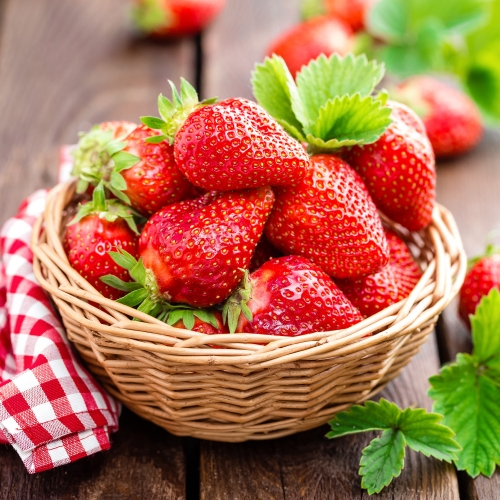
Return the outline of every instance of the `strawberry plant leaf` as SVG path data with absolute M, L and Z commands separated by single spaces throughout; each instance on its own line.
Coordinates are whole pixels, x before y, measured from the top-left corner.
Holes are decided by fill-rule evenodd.
M 478 362 L 487 364 L 496 358 L 500 358 L 500 293 L 497 288 L 493 288 L 488 295 L 483 298 L 476 309 L 475 314 L 471 316 L 470 321 L 471 321 L 472 337 L 474 348 L 474 356 Z
M 328 150 L 358 144 L 367 144 L 375 142 L 383 133 L 390 124 L 391 109 L 384 106 L 380 100 L 369 97 L 361 98 L 358 93 L 352 96 L 345 95 L 341 98 L 327 101 L 325 105 L 320 108 L 318 117 L 310 126 L 305 128 L 307 141 L 321 150 Z
M 419 408 L 414 409 L 408 408 L 399 415 L 398 422 L 398 426 L 404 435 L 406 443 L 410 448 L 427 456 L 432 456 L 440 460 L 444 460 L 450 462 L 457 458 L 457 454 L 461 449 L 457 442 L 454 438 L 455 434 L 450 428 L 442 424 L 443 416 L 436 413 L 430 413 L 423 409 Z
M 110 185 L 115 189 L 121 191 L 127 189 L 127 185 L 125 180 L 121 174 L 115 171 L 111 171 L 110 181 Z
M 433 409 L 444 415 L 444 423 L 456 432 L 456 439 L 462 448 L 455 463 L 459 470 L 466 470 L 470 476 L 475 477 L 480 474 L 491 476 L 495 469 L 495 465 L 500 465 L 500 388 L 498 382 L 491 378 L 481 364 L 477 363 L 473 356 L 462 354 L 458 354 L 456 363 L 443 367 L 440 374 L 430 378 L 431 388 L 429 392 L 430 397 L 434 399 Z
M 363 406 L 357 405 L 352 406 L 348 411 L 338 413 L 330 422 L 331 430 L 326 436 L 331 438 L 368 431 L 383 430 L 381 437 L 374 439 L 363 452 L 361 463 L 360 473 L 363 477 L 362 486 L 367 489 L 370 494 L 378 492 L 391 481 L 393 477 L 397 477 L 404 465 L 405 448 L 407 444 L 414 450 L 441 460 L 451 461 L 456 459 L 460 447 L 454 439 L 453 431 L 441 423 L 443 417 L 435 413 L 429 413 L 424 409 L 415 409 L 409 408 L 403 411 L 397 405 L 382 398 L 379 402 L 367 401 Z
M 138 28 L 146 33 L 154 31 L 164 26 L 168 26 L 172 22 L 171 15 L 158 0 L 143 0 L 143 1 L 135 3 L 131 13 L 133 21 Z
M 116 140 L 112 141 L 107 145 L 106 150 L 110 156 L 112 156 L 120 151 L 121 151 L 126 147 L 126 143 L 122 141 L 119 141 Z
M 444 421 L 456 434 L 456 438 L 462 449 L 455 463 L 459 470 L 466 470 L 469 475 L 475 477 L 480 474 L 491 476 L 495 469 L 496 465 L 500 465 L 500 341 L 498 334 L 500 326 L 500 292 L 493 288 L 488 295 L 483 297 L 471 319 L 473 346 L 473 355 L 458 354 L 456 362 L 443 367 L 440 374 L 429 379 L 431 386 L 429 394 L 434 401 L 434 410 L 444 415 Z
M 271 58 L 266 58 L 262 64 L 257 64 L 252 75 L 253 92 L 259 104 L 267 110 L 285 129 L 291 135 L 299 140 L 304 140 L 300 131 L 302 126 L 292 109 L 292 93 L 297 94 L 297 89 L 295 83 L 286 64 L 281 57 L 275 55 Z
M 131 269 L 129 271 L 131 277 L 137 282 L 144 286 L 146 285 L 146 270 L 142 262 L 142 258 L 140 258 L 136 265 Z
M 362 487 L 366 489 L 370 495 L 379 492 L 392 481 L 393 478 L 399 476 L 404 466 L 405 450 L 405 439 L 402 432 L 394 429 L 389 429 L 384 431 L 380 437 L 373 440 L 368 447 L 363 450 L 360 465 L 360 474 L 362 477 Z
M 298 94 L 305 110 L 307 123 L 301 122 L 305 126 L 312 124 L 318 119 L 321 108 L 330 100 L 347 95 L 351 96 L 358 93 L 361 97 L 369 96 L 383 77 L 385 72 L 384 65 L 373 61 L 369 62 L 364 54 L 356 57 L 350 54 L 342 58 L 336 54 L 328 58 L 323 55 L 312 61 L 301 69 L 297 76 L 297 84 Z
M 114 196 L 124 203 L 128 205 L 131 203 L 130 199 L 126 194 L 119 190 L 115 188 L 110 184 L 107 184 L 107 187 L 111 192 Z

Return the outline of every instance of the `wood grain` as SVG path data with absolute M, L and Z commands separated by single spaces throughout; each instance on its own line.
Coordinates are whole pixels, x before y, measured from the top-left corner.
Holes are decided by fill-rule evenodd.
M 500 142 L 500 130 L 488 130 L 479 147 L 467 155 L 452 161 L 440 163 L 438 169 L 437 199 L 452 211 L 461 233 L 465 249 L 470 257 L 480 254 L 485 248 L 488 233 L 500 230 L 500 157 L 497 152 Z M 443 362 L 454 360 L 458 352 L 470 352 L 472 347 L 470 333 L 457 315 L 458 301 L 457 299 L 443 313 L 438 329 L 440 350 Z M 462 498 L 471 500 L 490 499 L 497 498 L 500 494 L 500 472 L 498 468 L 491 479 L 480 476 L 473 481 L 464 473 L 460 473 Z M 494 242 L 500 242 L 500 232 Z
M 7 0 L 3 10 L 2 35 L 0 46 L 0 114 L 3 124 L 0 139 L 0 224 L 13 213 L 23 198 L 38 188 L 51 186 L 56 182 L 58 148 L 61 144 L 77 142 L 79 130 L 88 130 L 93 123 L 106 120 L 123 119 L 137 122 L 141 115 L 155 113 L 157 95 L 168 88 L 167 78 L 177 81 L 181 75 L 194 81 L 194 66 L 195 48 L 192 40 L 168 43 L 152 43 L 135 38 L 127 26 L 126 3 L 121 0 L 76 0 L 60 2 L 49 0 Z
M 327 426 L 271 442 L 251 442 L 238 445 L 201 442 L 201 498 L 205 500 L 237 498 L 241 500 L 260 498 L 296 500 L 303 499 L 318 499 L 345 500 L 369 497 L 360 487 L 361 480 L 357 472 L 362 450 L 373 436 L 369 435 L 351 436 L 334 440 L 326 440 Z M 410 451 L 406 458 L 405 468 L 400 476 L 376 498 L 384 499 L 459 499 L 457 477 L 452 466 Z M 430 408 L 431 402 L 426 394 L 428 387 L 427 378 L 438 371 L 439 362 L 434 338 L 431 338 L 398 378 L 387 386 L 381 395 L 403 407 L 414 406 Z
M 63 500 L 86 499 L 152 499 L 179 500 L 185 498 L 185 458 L 181 440 L 153 424 L 142 419 L 125 409 L 120 419 L 120 430 L 113 435 L 111 449 L 62 467 L 34 475 L 29 475 L 14 450 L 6 446 L 0 446 L 0 500 L 52 499 Z

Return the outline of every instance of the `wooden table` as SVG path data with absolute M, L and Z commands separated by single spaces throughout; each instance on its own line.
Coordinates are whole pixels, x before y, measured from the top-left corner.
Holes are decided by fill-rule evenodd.
M 0 224 L 15 212 L 22 199 L 37 188 L 52 186 L 56 180 L 58 146 L 77 141 L 77 132 L 97 122 L 112 119 L 138 120 L 139 115 L 156 114 L 156 97 L 159 92 L 169 94 L 167 79 L 178 82 L 180 75 L 195 83 L 203 96 L 251 96 L 249 77 L 255 61 L 262 60 L 266 47 L 274 36 L 298 20 L 298 0 L 229 0 L 226 10 L 201 37 L 168 43 L 157 43 L 136 39 L 126 27 L 126 0 L 0 0 L 0 114 L 3 123 L 0 138 Z M 325 440 L 326 427 L 274 441 L 227 444 L 176 437 L 125 410 L 111 450 L 63 467 L 31 477 L 11 447 L 0 446 L 0 499 L 199 499 L 337 499 L 366 498 L 357 472 L 362 448 L 369 442 L 369 436 L 353 436 L 333 441 Z M 471 255 L 482 250 L 487 232 L 500 226 L 500 158 L 494 154 L 500 142 L 500 131 L 488 131 L 480 147 L 468 156 L 438 165 L 438 200 L 454 212 L 467 250 Z M 386 499 L 499 499 L 500 473 L 490 480 L 483 478 L 472 481 L 447 464 L 410 452 L 403 473 L 379 497 Z M 469 336 L 457 319 L 455 305 L 450 305 L 434 335 L 399 377 L 384 390 L 383 395 L 403 406 L 412 405 L 430 407 L 427 378 L 437 372 L 440 364 L 453 358 L 458 351 L 470 349 Z

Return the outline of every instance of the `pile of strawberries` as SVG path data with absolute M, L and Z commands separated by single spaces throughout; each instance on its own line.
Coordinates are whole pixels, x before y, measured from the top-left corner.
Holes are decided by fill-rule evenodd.
M 323 134 L 312 126 L 300 131 L 300 116 L 313 113 L 303 86 L 297 90 L 284 62 L 276 57 L 263 63 L 276 69 L 276 82 L 286 82 L 274 99 L 266 99 L 261 89 L 254 93 L 268 110 L 244 98 L 199 101 L 194 88 L 182 79 L 180 93 L 172 83 L 172 101 L 159 95 L 159 118 L 143 116 L 141 125 L 123 122 L 104 122 L 82 136 L 75 154 L 74 176 L 78 177 L 77 192 L 90 200 L 80 205 L 77 216 L 68 224 L 63 243 L 71 265 L 103 295 L 176 326 L 206 333 L 243 332 L 291 336 L 346 328 L 408 296 L 422 274 L 405 243 L 393 232 L 383 227 L 378 210 L 410 231 L 423 230 L 430 222 L 434 205 L 435 168 L 433 152 L 420 119 L 406 106 L 388 101 L 367 87 L 343 97 L 323 91 L 316 103 L 338 111 L 321 114 L 315 125 L 326 123 Z M 349 78 L 349 70 L 366 80 L 373 72 L 375 85 L 383 70 L 362 58 L 332 56 L 312 63 L 316 91 L 329 88 L 329 76 L 321 81 L 319 68 L 334 65 L 342 70 L 343 86 L 358 85 L 355 75 Z M 287 107 L 299 110 L 298 101 L 285 101 L 301 93 L 304 104 L 295 123 Z M 259 71 L 255 71 L 253 88 L 258 88 Z M 371 106 L 369 114 L 361 113 L 360 105 Z M 274 88 L 268 79 L 267 91 Z

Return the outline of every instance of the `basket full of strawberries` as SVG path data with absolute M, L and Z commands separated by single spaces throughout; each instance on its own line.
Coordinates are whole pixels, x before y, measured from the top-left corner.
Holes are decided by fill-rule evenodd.
M 257 65 L 251 79 L 257 103 L 243 98 L 199 100 L 194 88 L 182 79 L 179 91 L 172 83 L 172 99 L 159 95 L 159 117 L 141 117 L 142 125 L 123 122 L 104 122 L 82 136 L 74 154 L 74 180 L 57 186 L 50 192 L 45 212 L 33 233 L 34 268 L 37 278 L 54 299 L 70 339 L 106 389 L 134 411 L 175 434 L 225 441 L 274 438 L 321 425 L 337 412 L 371 397 L 400 372 L 430 334 L 442 309 L 453 299 L 462 284 L 467 263 L 451 213 L 435 202 L 435 157 L 421 121 L 408 107 L 387 100 L 386 92 L 374 90 L 384 75 L 384 66 L 360 56 L 335 56 L 315 59 L 293 78 L 282 59 L 276 55 Z

